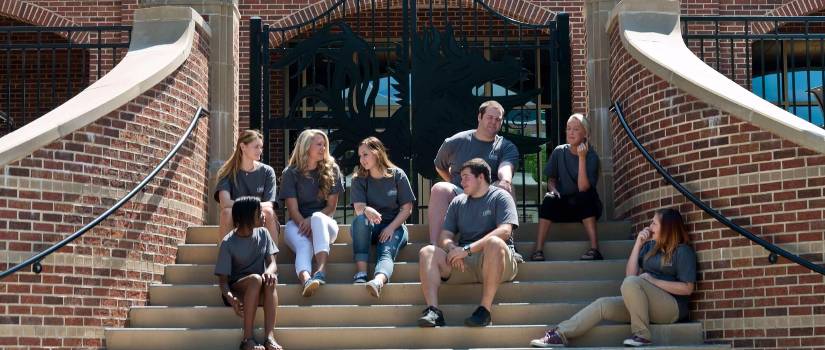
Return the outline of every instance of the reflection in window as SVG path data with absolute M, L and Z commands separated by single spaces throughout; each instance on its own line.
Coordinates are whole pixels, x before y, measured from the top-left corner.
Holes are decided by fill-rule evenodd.
M 765 40 L 754 42 L 752 47 L 753 59 L 751 89 L 757 95 L 799 117 L 821 127 L 825 127 L 822 108 L 809 90 L 822 86 L 825 81 L 825 53 L 821 42 L 810 40 Z

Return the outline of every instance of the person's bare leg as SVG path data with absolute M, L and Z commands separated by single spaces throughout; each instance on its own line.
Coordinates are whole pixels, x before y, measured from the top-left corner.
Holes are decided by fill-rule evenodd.
M 234 224 L 232 218 L 232 208 L 225 208 L 220 211 L 219 225 L 217 239 L 219 245 L 226 234 L 234 228 Z
M 265 317 L 264 329 L 266 338 L 265 343 L 271 341 L 276 349 L 281 347 L 275 340 L 274 330 L 276 317 L 276 312 L 278 304 L 278 297 L 275 284 L 264 286 L 264 319 Z M 266 347 L 270 349 L 270 346 Z
M 539 251 L 543 251 L 544 243 L 545 245 L 546 238 L 549 232 L 551 224 L 551 221 L 546 219 L 539 219 L 539 222 L 537 232 L 537 238 L 535 243 L 533 252 Z
M 365 261 L 356 261 L 356 264 L 357 272 L 362 272 L 367 273 L 368 263 Z
M 253 337 L 255 315 L 257 310 L 261 288 L 263 281 L 261 275 L 252 274 L 240 279 L 233 286 L 233 292 L 237 292 L 243 303 L 243 339 Z
M 504 268 L 506 249 L 509 249 L 506 243 L 501 238 L 494 237 L 487 242 L 483 248 L 482 281 L 483 286 L 481 302 L 480 305 L 484 306 L 488 311 L 492 311 L 492 303 L 495 297 L 498 288 L 500 284 Z
M 272 239 L 277 246 L 278 243 L 278 237 L 280 233 L 280 224 L 277 218 L 277 216 L 272 208 L 262 208 L 262 212 L 264 216 L 264 226 L 270 234 Z
M 441 182 L 434 184 L 431 190 L 430 199 L 428 206 L 428 211 L 429 235 L 431 244 L 437 244 L 437 240 L 440 234 L 446 212 L 449 204 L 456 195 L 455 194 L 453 185 L 447 182 Z
M 317 265 L 316 272 L 325 272 L 325 265 L 328 259 L 329 253 L 324 251 L 315 254 L 315 260 Z
M 421 283 L 422 291 L 427 305 L 430 306 L 438 307 L 438 291 L 442 282 L 441 277 L 448 277 L 452 267 L 448 265 L 446 260 L 447 254 L 441 249 L 439 249 L 432 245 L 428 245 L 421 249 L 419 253 L 419 276 Z
M 582 220 L 585 230 L 589 238 L 590 242 L 591 248 L 596 249 L 599 247 L 598 242 L 597 234 L 596 217 L 589 217 Z

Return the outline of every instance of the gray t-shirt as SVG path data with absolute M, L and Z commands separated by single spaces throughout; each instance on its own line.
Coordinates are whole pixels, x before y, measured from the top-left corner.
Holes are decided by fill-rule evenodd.
M 558 146 L 553 150 L 544 170 L 549 178 L 553 178 L 557 180 L 557 189 L 561 195 L 569 195 L 578 192 L 578 156 L 571 153 L 569 144 L 564 144 Z M 585 163 L 588 178 L 591 188 L 596 188 L 599 175 L 599 159 L 594 149 L 590 147 L 585 159 Z
M 404 171 L 398 168 L 391 168 L 392 173 L 392 177 L 385 177 L 380 179 L 376 179 L 370 176 L 364 177 L 357 176 L 352 178 L 351 197 L 351 204 L 358 203 L 365 203 L 369 206 L 377 210 L 382 216 L 382 223 L 388 223 L 395 219 L 399 212 L 401 205 L 415 201 L 416 197 L 413 193 L 410 183 Z
M 322 210 L 326 205 L 326 198 L 319 198 L 319 181 L 320 175 L 317 169 L 309 172 L 307 175 L 302 174 L 299 170 L 293 167 L 288 167 L 282 172 L 280 191 L 278 195 L 278 199 L 283 201 L 289 198 L 296 198 L 297 200 L 300 214 L 305 218 L 310 216 L 315 212 Z M 329 195 L 340 193 L 344 191 L 343 175 L 337 165 L 334 168 L 334 182 Z
M 451 182 L 457 186 L 461 187 L 460 180 L 460 168 L 463 163 L 474 158 L 480 158 L 485 160 L 491 168 L 491 176 L 493 182 L 498 181 L 497 175 L 498 169 L 501 163 L 509 162 L 515 168 L 518 164 L 519 153 L 517 148 L 513 143 L 501 136 L 496 135 L 494 141 L 490 142 L 485 142 L 480 140 L 475 137 L 476 130 L 472 129 L 458 133 L 446 139 L 445 139 L 438 151 L 434 163 L 437 168 L 450 171 Z
M 514 229 L 518 227 L 518 218 L 516 206 L 511 196 L 504 190 L 491 186 L 488 192 L 480 198 L 469 197 L 466 193 L 456 196 L 451 202 L 448 208 L 442 228 L 459 236 L 459 245 L 464 245 L 472 243 L 482 238 L 501 224 L 512 224 Z
M 239 170 L 236 176 L 236 180 L 233 182 L 230 176 L 226 176 L 220 179 L 216 187 L 214 195 L 215 200 L 219 201 L 218 195 L 220 191 L 228 191 L 232 200 L 246 196 L 253 196 L 258 198 L 263 202 L 273 202 L 275 205 L 277 200 L 276 193 L 276 177 L 275 172 L 271 166 L 259 162 L 259 166 L 251 172 Z
M 640 250 L 638 260 L 638 265 L 642 271 L 648 273 L 657 279 L 674 282 L 684 282 L 695 283 L 697 275 L 697 260 L 695 252 L 689 245 L 681 244 L 675 250 L 669 264 L 662 266 L 662 252 L 657 253 L 646 260 L 644 260 L 645 255 L 655 247 L 655 240 L 650 240 L 644 244 Z M 685 295 L 673 295 L 677 301 L 679 308 L 679 319 L 683 320 L 687 319 L 689 311 L 689 296 Z
M 278 249 L 272 240 L 268 231 L 262 227 L 258 227 L 253 230 L 252 234 L 248 237 L 243 237 L 236 235 L 234 230 L 227 234 L 223 239 L 220 245 L 218 256 L 214 272 L 215 275 L 224 275 L 229 276 L 229 283 L 231 284 L 244 277 L 251 274 L 262 274 L 266 268 L 266 257 L 278 253 Z

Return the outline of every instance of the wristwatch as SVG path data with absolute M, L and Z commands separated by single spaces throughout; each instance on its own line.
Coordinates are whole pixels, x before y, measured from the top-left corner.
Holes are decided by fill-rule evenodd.
M 470 244 L 466 244 L 468 245 L 464 245 L 463 248 L 464 251 L 467 252 L 468 256 L 472 256 L 472 254 Z

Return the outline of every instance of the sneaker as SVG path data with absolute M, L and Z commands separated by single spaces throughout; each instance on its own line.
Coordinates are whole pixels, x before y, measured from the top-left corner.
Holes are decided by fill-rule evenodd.
M 373 279 L 366 283 L 366 288 L 370 295 L 371 295 L 376 298 L 380 298 L 381 288 L 382 290 L 383 284 L 383 283 L 376 279 Z
M 639 347 L 648 346 L 652 345 L 652 341 L 635 335 L 630 338 L 624 340 L 623 344 L 626 346 L 631 347 Z
M 594 248 L 591 248 L 580 257 L 580 260 L 589 260 L 587 261 L 594 260 L 603 260 L 603 257 L 599 250 Z
M 422 316 L 417 320 L 419 327 L 430 327 L 445 326 L 445 320 L 442 311 L 437 308 L 433 306 L 429 306 L 422 312 Z
M 368 276 L 366 272 L 358 272 L 354 275 L 353 279 L 353 283 L 356 284 L 362 284 L 367 282 L 367 278 Z
M 303 297 L 311 297 L 316 291 L 321 284 L 320 281 L 313 277 L 305 281 L 303 287 L 302 293 L 301 293 Z
M 473 313 L 471 316 L 465 319 L 464 324 L 469 327 L 484 327 L 490 325 L 491 321 L 491 315 L 489 311 L 483 306 L 479 306 Z
M 558 333 L 557 328 L 552 328 L 545 333 L 544 337 L 537 339 L 532 340 L 530 344 L 533 347 L 543 348 L 560 347 L 565 347 L 566 345 L 561 335 Z
M 313 276 L 312 279 L 317 280 L 320 284 L 321 285 L 325 285 L 326 283 L 325 277 L 325 273 L 321 271 L 317 271 Z

